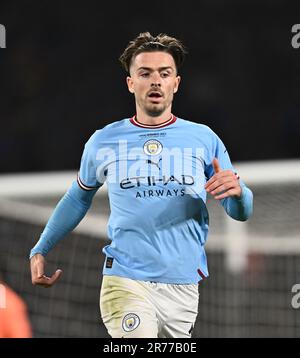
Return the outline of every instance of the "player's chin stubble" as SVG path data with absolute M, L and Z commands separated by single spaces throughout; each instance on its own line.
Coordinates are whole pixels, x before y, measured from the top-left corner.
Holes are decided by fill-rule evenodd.
M 153 105 L 147 105 L 147 103 L 144 107 L 146 114 L 152 117 L 158 117 L 162 115 L 165 110 L 166 110 L 167 106 L 166 104 Z
M 165 108 L 146 108 L 146 113 L 148 116 L 155 117 L 159 117 L 164 112 Z

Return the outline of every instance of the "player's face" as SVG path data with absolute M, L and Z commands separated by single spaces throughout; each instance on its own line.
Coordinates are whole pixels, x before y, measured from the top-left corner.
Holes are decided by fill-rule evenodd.
M 133 59 L 130 70 L 130 77 L 127 77 L 128 90 L 135 95 L 136 104 L 138 108 L 148 115 L 155 117 L 159 116 L 168 109 L 171 110 L 174 93 L 176 93 L 178 89 L 180 78 L 177 74 L 176 67 L 173 57 L 169 53 L 156 51 L 158 52 L 144 52 L 139 54 Z

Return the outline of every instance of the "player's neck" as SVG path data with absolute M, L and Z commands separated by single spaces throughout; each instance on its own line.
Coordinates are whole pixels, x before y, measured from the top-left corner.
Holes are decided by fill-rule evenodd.
M 159 116 L 155 117 L 145 114 L 147 113 L 142 112 L 137 109 L 137 113 L 135 119 L 135 120 L 141 124 L 150 125 L 158 125 L 168 121 L 172 116 L 171 109 L 167 111 L 166 111 Z

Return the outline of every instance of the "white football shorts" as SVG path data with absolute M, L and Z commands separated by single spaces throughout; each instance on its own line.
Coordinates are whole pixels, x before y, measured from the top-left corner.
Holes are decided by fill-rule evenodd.
M 110 336 L 116 338 L 190 338 L 194 326 L 198 311 L 198 302 L 199 298 L 198 285 L 192 284 L 185 285 L 179 284 L 170 284 L 142 281 L 121 277 L 104 275 L 103 278 L 100 296 L 100 304 L 101 316 Z

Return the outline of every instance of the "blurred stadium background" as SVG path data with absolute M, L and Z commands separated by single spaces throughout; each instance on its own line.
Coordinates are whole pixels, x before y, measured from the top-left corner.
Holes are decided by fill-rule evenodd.
M 70 2 L 28 1 L 23 3 L 5 0 L 0 2 L 0 23 L 6 26 L 8 48 L 0 50 L 0 156 L 0 262 L 1 276 L 27 303 L 35 337 L 108 337 L 101 320 L 98 305 L 103 259 L 101 249 L 107 242 L 105 227 L 109 211 L 105 188 L 100 190 L 88 215 L 75 232 L 66 237 L 48 256 L 47 272 L 51 273 L 58 267 L 64 270 L 63 276 L 55 287 L 47 290 L 31 286 L 28 257 L 29 251 L 38 238 L 56 203 L 76 176 L 84 143 L 95 130 L 113 121 L 133 114 L 134 104 L 127 92 L 125 78 L 117 59 L 127 42 L 141 31 L 166 32 L 182 39 L 191 52 L 181 73 L 183 78 L 181 90 L 174 102 L 174 113 L 178 116 L 209 125 L 225 142 L 240 174 L 256 195 L 254 216 L 246 223 L 238 223 L 228 219 L 215 201 L 208 200 L 211 228 L 207 248 L 210 278 L 200 284 L 199 316 L 194 332 L 194 337 L 300 337 L 300 311 L 292 307 L 292 286 L 300 281 L 300 145 L 300 114 L 299 95 L 300 51 L 291 47 L 291 26 L 300 22 L 300 3 L 296 1 L 221 0 L 192 2 L 153 0 L 150 5 L 134 0 L 129 3 L 106 4 L 96 1 L 80 6 Z

